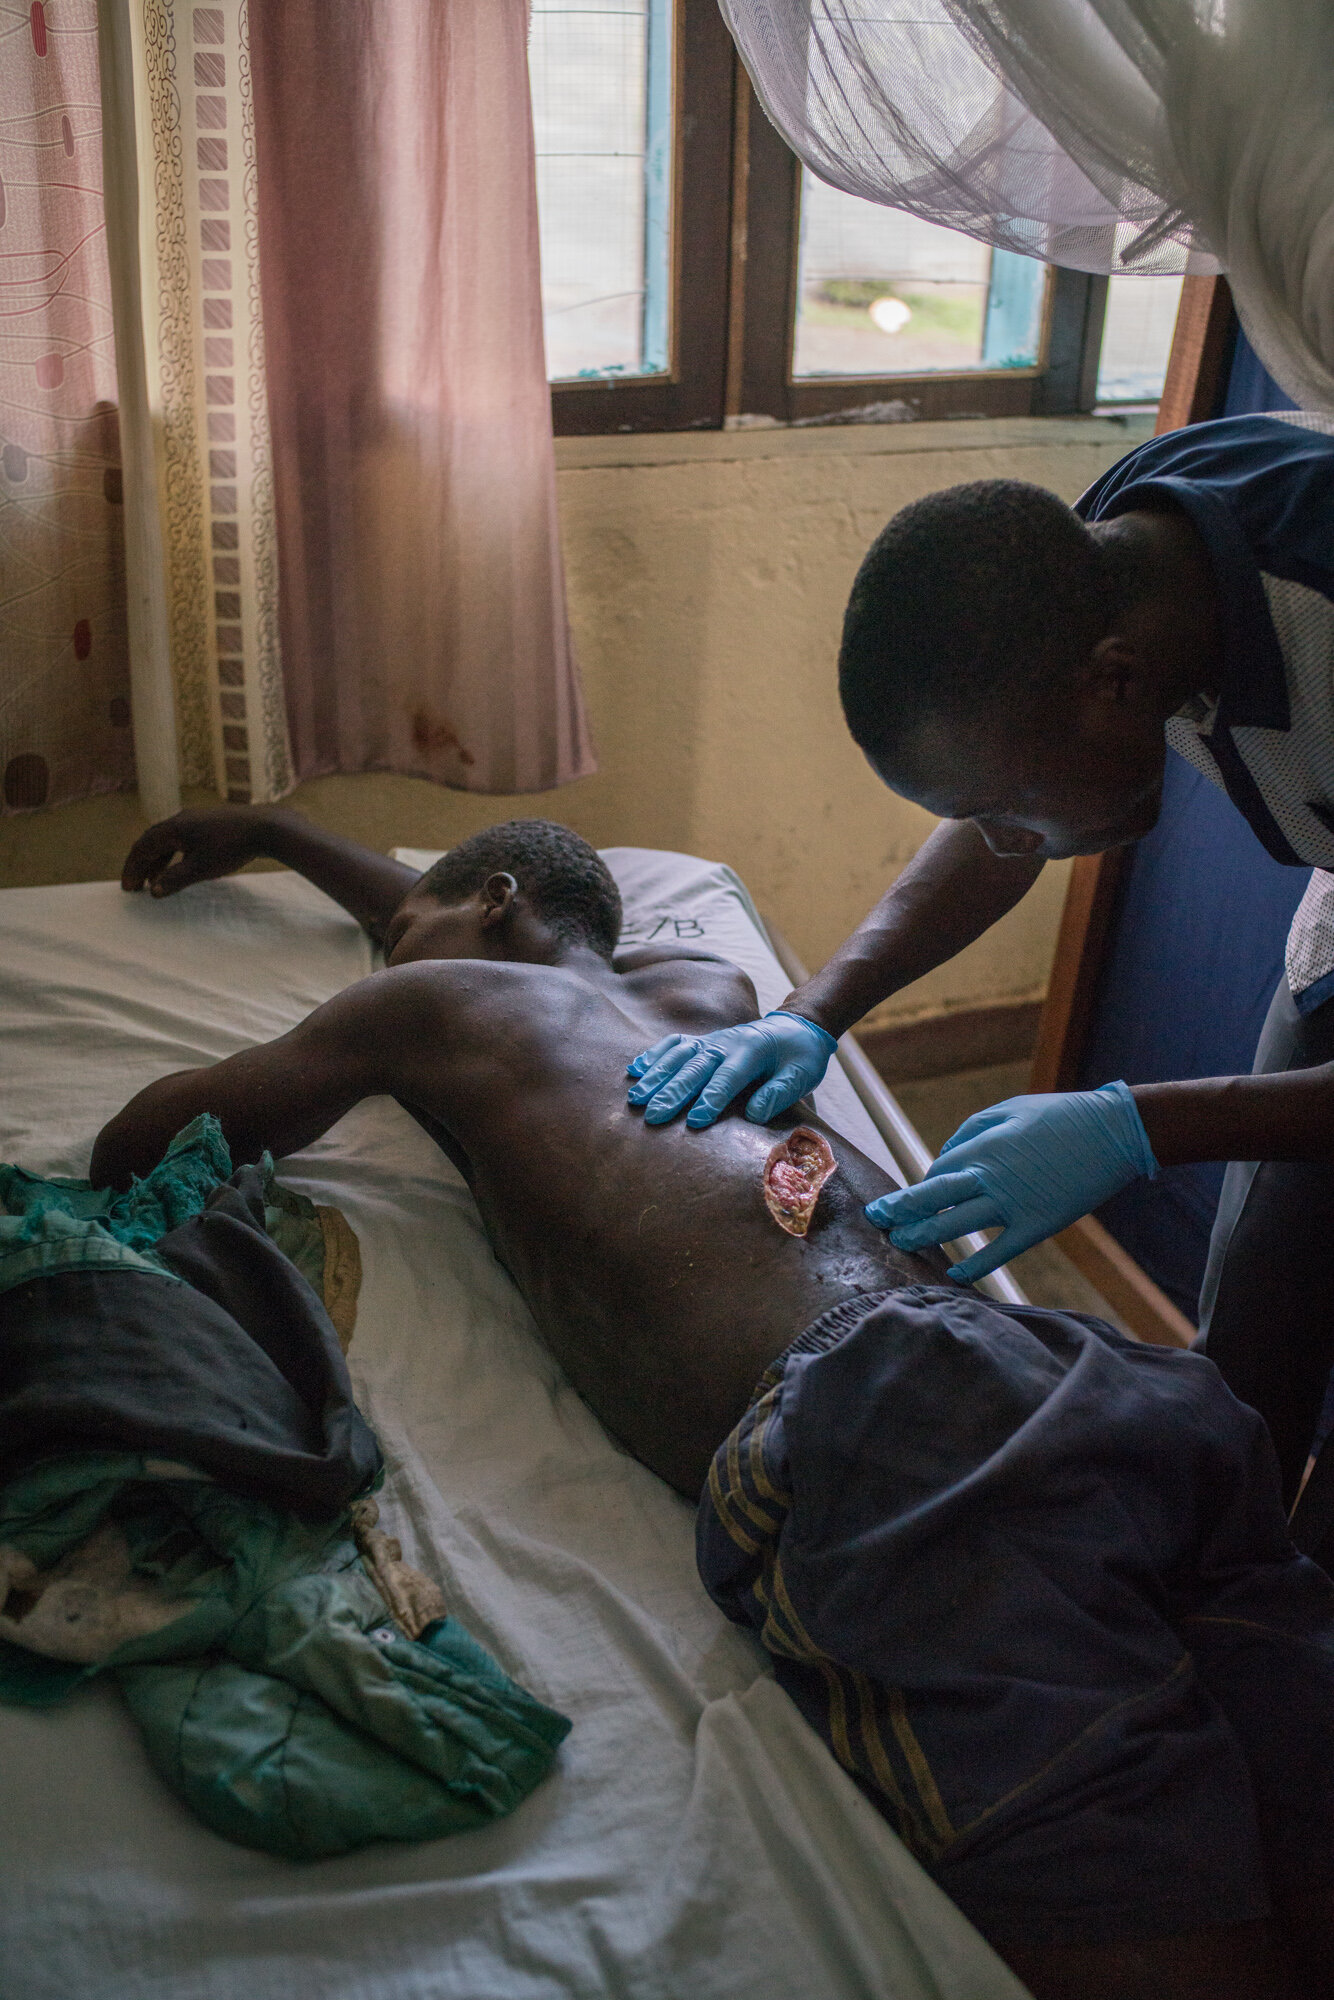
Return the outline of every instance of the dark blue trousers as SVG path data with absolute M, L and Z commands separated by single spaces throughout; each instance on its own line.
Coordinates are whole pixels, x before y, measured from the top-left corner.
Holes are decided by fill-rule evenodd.
M 1274 1896 L 1334 1884 L 1334 1583 L 1289 1542 L 1273 1449 L 1261 1419 L 1235 1399 L 1204 1356 L 1140 1345 L 1083 1316 L 994 1304 L 972 1292 L 942 1286 L 866 1295 L 825 1314 L 770 1370 L 747 1416 L 718 1453 L 698 1514 L 698 1561 L 705 1585 L 730 1617 L 756 1630 L 797 1705 L 934 1876 L 985 1934 L 1000 1942 L 1104 1943 L 1161 1937 L 1265 1915 Z

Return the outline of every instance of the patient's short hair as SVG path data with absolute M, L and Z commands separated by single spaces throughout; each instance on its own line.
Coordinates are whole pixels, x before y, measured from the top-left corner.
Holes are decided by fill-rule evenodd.
M 1069 507 L 1044 488 L 1015 480 L 991 480 L 954 486 L 912 503 L 892 518 L 873 544 L 856 576 L 846 614 L 839 665 L 840 692 L 848 727 L 859 746 L 875 760 L 889 760 L 927 717 L 963 721 L 1019 704 L 1072 669 L 1105 632 L 1111 615 L 1111 568 L 1086 528 Z
M 459 901 L 479 891 L 494 873 L 510 873 L 534 910 L 557 935 L 569 942 L 586 944 L 610 961 L 618 940 L 622 918 L 621 897 L 614 878 L 594 848 L 568 827 L 541 819 L 517 819 L 486 828 L 450 850 L 422 876 L 413 893 L 428 893 L 443 902 Z

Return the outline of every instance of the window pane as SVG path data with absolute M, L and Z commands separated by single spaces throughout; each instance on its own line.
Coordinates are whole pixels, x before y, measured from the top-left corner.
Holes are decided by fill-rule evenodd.
M 899 375 L 1035 364 L 1040 336 L 1045 267 L 1029 259 L 991 250 L 970 238 L 832 188 L 803 169 L 798 297 L 793 377 Z
M 547 363 L 550 378 L 660 372 L 669 366 L 669 324 L 672 0 L 585 0 L 577 7 L 535 0 L 528 48 L 535 133 Z
M 1182 287 L 1182 277 L 1117 275 L 1110 279 L 1096 393 L 1098 403 L 1157 402 L 1161 397 Z

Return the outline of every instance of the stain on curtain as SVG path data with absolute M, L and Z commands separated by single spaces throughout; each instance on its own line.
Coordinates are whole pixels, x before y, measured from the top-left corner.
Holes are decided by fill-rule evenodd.
M 0 801 L 10 813 L 133 785 L 121 495 L 109 279 L 103 231 L 101 129 L 95 0 L 38 1 L 0 16 Z
M 566 620 L 540 307 L 537 214 L 526 56 L 527 0 L 340 0 L 248 0 L 258 162 L 259 240 L 278 527 L 281 647 L 292 745 L 299 775 L 381 769 L 425 776 L 465 790 L 512 792 L 547 788 L 595 768 Z

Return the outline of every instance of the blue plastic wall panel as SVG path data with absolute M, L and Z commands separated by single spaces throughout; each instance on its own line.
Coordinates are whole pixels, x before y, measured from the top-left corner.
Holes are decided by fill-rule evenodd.
M 1223 792 L 1169 751 L 1162 814 L 1153 832 L 1137 845 L 1123 881 L 1079 1075 L 1084 1088 L 1120 1077 L 1133 1083 L 1249 1071 L 1270 999 L 1282 971 L 1287 930 L 1311 872 L 1273 862 Z M 1223 1162 L 1166 1169 L 1151 1183 L 1138 1181 L 1098 1212 L 1105 1226 L 1188 1316 L 1194 1320 L 1224 1168 Z M 1238 330 L 1220 416 L 1293 408 Z
M 1261 1027 L 1282 968 L 1286 933 L 1311 871 L 1273 862 L 1227 797 L 1185 761 L 1168 751 L 1162 815 L 1154 831 L 1136 845 L 1123 883 L 1079 1077 L 1080 1087 L 1093 1087 L 1118 1077 L 1131 1084 L 1249 1071 Z M 1164 1169 L 1153 1183 L 1138 1181 L 1098 1212 L 1101 1221 L 1188 1316 L 1194 1318 L 1224 1166 L 1212 1163 Z
M 1238 328 L 1225 398 L 1219 416 L 1231 416 L 1293 409 L 1298 407 L 1278 386 L 1263 367 L 1242 331 Z
M 1042 262 L 1019 254 L 998 249 L 993 251 L 984 327 L 981 365 L 988 368 L 1031 367 L 1036 363 L 1040 341 L 1047 267 Z

